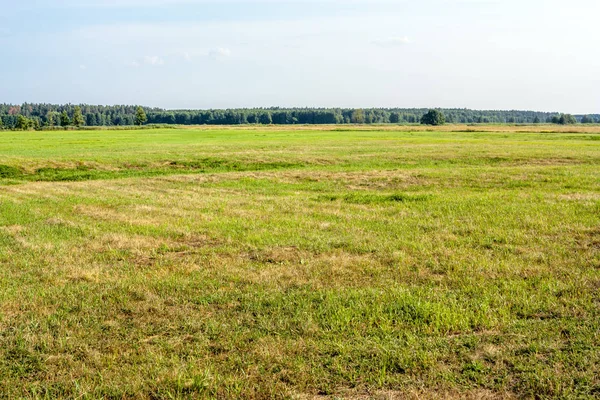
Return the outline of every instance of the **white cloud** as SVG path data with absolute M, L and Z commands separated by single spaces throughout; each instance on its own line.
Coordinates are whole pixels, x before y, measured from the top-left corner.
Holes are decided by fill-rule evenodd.
M 232 53 L 230 49 L 226 48 L 218 48 L 210 50 L 208 55 L 213 58 L 227 57 L 231 56 Z
M 157 56 L 145 56 L 143 60 L 144 63 L 148 65 L 157 66 L 165 65 L 164 64 L 165 62 L 164 61 L 161 57 Z
M 386 47 L 390 47 L 403 46 L 411 43 L 411 41 L 407 36 L 403 36 L 401 37 L 390 37 L 373 41 L 373 44 L 380 46 Z
M 87 66 L 83 64 L 82 64 L 78 67 L 82 70 L 86 70 L 87 68 Z
M 157 66 L 161 66 L 165 64 L 165 62 L 163 58 L 159 56 L 145 56 L 132 61 L 126 61 L 125 64 L 127 67 L 138 68 L 142 66 L 142 65 Z

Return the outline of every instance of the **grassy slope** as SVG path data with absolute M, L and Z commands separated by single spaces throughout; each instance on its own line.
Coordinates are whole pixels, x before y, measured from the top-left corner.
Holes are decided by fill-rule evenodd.
M 600 137 L 592 128 L 583 133 L 441 132 L 360 129 L 340 131 L 323 128 L 316 130 L 268 129 L 186 129 L 182 130 L 0 133 L 0 393 L 10 397 L 113 397 L 118 398 L 285 397 L 385 395 L 444 396 L 593 397 L 600 395 Z

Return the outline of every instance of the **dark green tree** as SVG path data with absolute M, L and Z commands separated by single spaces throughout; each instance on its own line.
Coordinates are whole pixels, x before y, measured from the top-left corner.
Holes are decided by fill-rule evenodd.
M 70 125 L 71 123 L 71 121 L 68 115 L 66 110 L 63 110 L 60 116 L 60 122 L 61 126 L 65 127 Z
M 162 123 L 170 124 L 174 124 L 176 123 L 175 116 L 173 113 L 167 113 L 164 118 L 164 122 Z
M 351 122 L 357 124 L 364 124 L 365 122 L 365 117 L 364 110 L 360 109 L 357 109 L 352 112 Z
M 148 119 L 146 114 L 143 108 L 141 107 L 137 107 L 136 111 L 136 115 L 135 120 L 136 125 L 140 126 L 147 122 Z
M 541 123 L 540 118 L 537 116 L 536 115 L 533 121 L 534 124 L 538 124 Z
M 29 119 L 22 115 L 18 115 L 17 120 L 15 127 L 17 129 L 23 130 L 27 130 L 29 129 L 31 125 L 31 121 Z
M 594 119 L 590 116 L 588 115 L 584 115 L 581 121 L 581 123 L 586 124 L 592 124 L 594 123 Z
M 3 129 L 3 121 L 1 117 L 0 118 L 0 129 Z
M 74 109 L 73 118 L 72 122 L 74 126 L 79 127 L 83 126 L 85 123 L 81 108 L 80 106 L 76 106 Z
M 39 130 L 41 127 L 41 122 L 39 118 L 37 117 L 32 118 L 34 119 L 30 119 L 29 124 L 30 128 L 32 128 L 36 130 Z
M 48 112 L 46 116 L 46 126 L 51 127 L 53 127 L 55 123 L 54 117 L 54 113 L 52 112 Z
M 563 114 L 561 117 L 561 124 L 566 125 L 576 124 L 577 122 L 576 118 L 573 115 L 569 114 Z
M 97 126 L 98 124 L 96 118 L 96 114 L 92 113 L 88 113 L 85 117 L 86 117 L 86 125 L 89 126 Z
M 551 122 L 554 124 L 566 125 L 575 124 L 577 123 L 577 121 L 573 115 L 569 114 L 559 114 L 561 115 L 556 115 L 552 117 Z
M 421 119 L 421 124 L 426 125 L 431 125 L 435 126 L 444 125 L 446 121 L 444 114 L 441 111 L 433 109 L 435 110 L 429 110 Z
M 260 124 L 268 125 L 272 124 L 272 117 L 270 113 L 268 112 L 261 114 L 259 120 Z
M 148 120 L 144 123 L 159 124 L 179 124 L 214 125 L 260 123 L 260 117 L 267 112 L 271 114 L 273 124 L 317 124 L 384 123 L 419 123 L 422 116 L 429 110 L 414 108 L 403 109 L 397 108 L 343 109 L 309 108 L 267 108 L 214 110 L 177 110 L 169 111 L 164 109 L 143 107 Z M 554 123 L 561 123 L 561 115 L 557 114 L 515 110 L 507 111 L 497 110 L 437 109 L 443 112 L 447 123 L 524 123 L 551 122 L 554 115 Z M 46 126 L 50 126 L 47 115 L 51 112 L 53 125 L 61 125 L 61 114 L 64 109 L 72 119 L 75 106 L 69 105 L 25 103 L 21 105 L 7 104 L 0 104 L 0 115 L 5 129 L 15 127 L 18 115 L 41 122 Z M 118 105 L 113 106 L 91 105 L 80 105 L 86 126 L 135 125 L 138 106 Z M 577 121 L 597 121 L 600 114 L 586 116 L 582 115 L 576 116 Z M 562 123 L 568 123 L 570 118 L 564 117 Z M 262 117 L 264 122 L 269 117 Z M 64 126 L 72 124 L 71 120 Z

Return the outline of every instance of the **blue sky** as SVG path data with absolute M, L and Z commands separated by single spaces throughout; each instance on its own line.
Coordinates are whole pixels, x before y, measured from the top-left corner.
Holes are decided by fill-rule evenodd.
M 117 104 L 140 104 L 170 108 L 213 108 L 269 106 L 386 107 L 463 107 L 483 109 L 527 109 L 581 113 L 600 113 L 600 2 L 596 0 L 325 0 L 199 0 L 32 0 L 25 2 L 0 0 L 0 72 L 3 77 L 0 92 L 0 102 L 31 102 Z

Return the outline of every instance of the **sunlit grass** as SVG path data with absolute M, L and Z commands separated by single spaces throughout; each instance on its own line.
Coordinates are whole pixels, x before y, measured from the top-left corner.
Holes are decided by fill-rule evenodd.
M 182 398 L 443 397 L 595 398 L 600 394 L 600 143 L 592 130 L 581 133 L 407 131 L 405 127 L 347 131 L 320 129 L 190 129 L 174 130 L 0 133 L 0 394 L 10 398 Z

